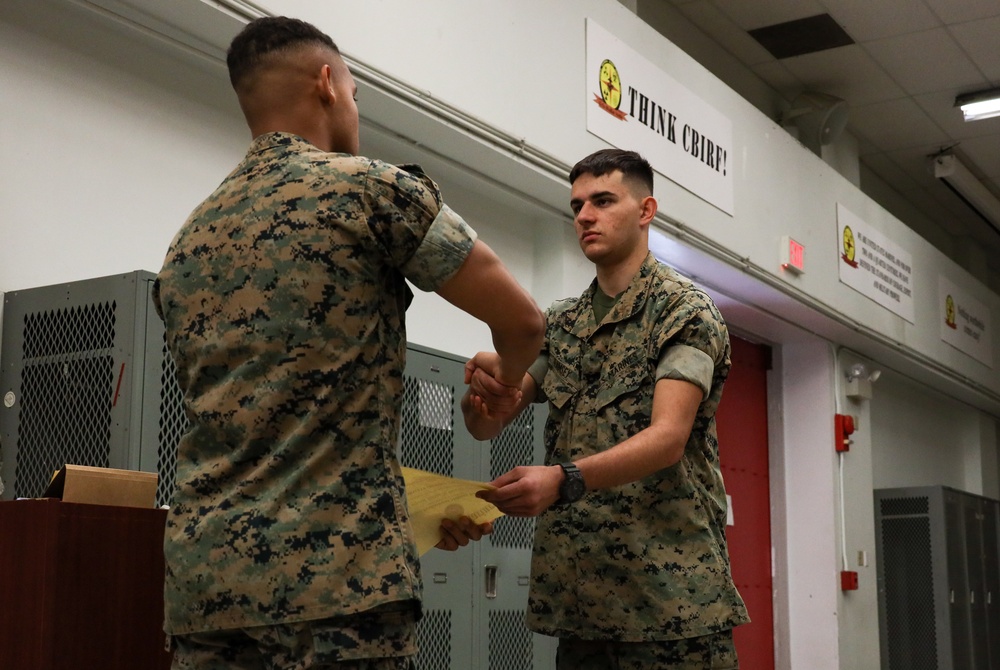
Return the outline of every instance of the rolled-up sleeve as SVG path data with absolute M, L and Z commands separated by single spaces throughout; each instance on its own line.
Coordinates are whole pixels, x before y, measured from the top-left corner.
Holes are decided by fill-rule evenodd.
M 715 368 L 713 359 L 706 353 L 694 347 L 685 345 L 674 345 L 665 349 L 656 367 L 656 381 L 663 379 L 670 379 L 686 381 L 698 386 L 702 390 L 703 398 L 707 397 L 710 392 Z
M 470 253 L 477 238 L 476 232 L 453 210 L 444 203 L 431 224 L 418 248 L 401 269 L 405 277 L 418 288 L 425 291 L 436 291 L 456 273 Z

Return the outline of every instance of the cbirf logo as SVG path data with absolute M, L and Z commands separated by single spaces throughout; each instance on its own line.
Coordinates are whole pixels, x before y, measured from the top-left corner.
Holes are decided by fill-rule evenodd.
M 845 225 L 842 236 L 842 244 L 843 252 L 841 256 L 842 260 L 848 265 L 853 268 L 858 268 L 858 263 L 855 259 L 856 251 L 856 247 L 854 234 L 850 226 Z
M 610 59 L 604 59 L 599 68 L 599 80 L 600 96 L 595 95 L 595 102 L 605 111 L 623 121 L 627 121 L 626 114 L 619 110 L 622 97 L 622 87 L 618 69 Z

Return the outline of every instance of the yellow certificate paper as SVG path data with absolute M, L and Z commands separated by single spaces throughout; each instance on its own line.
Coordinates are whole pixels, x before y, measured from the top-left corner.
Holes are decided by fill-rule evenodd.
M 442 537 L 440 526 L 444 518 L 456 520 L 465 515 L 478 524 L 494 520 L 503 514 L 493 505 L 474 496 L 477 491 L 493 489 L 489 485 L 479 482 L 457 479 L 421 470 L 403 467 L 402 470 L 406 486 L 407 503 L 416 540 L 418 554 L 422 555 L 437 544 Z

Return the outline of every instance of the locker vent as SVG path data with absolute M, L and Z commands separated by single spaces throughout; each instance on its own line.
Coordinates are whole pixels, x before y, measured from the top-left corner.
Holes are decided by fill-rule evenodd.
M 454 449 L 454 426 L 453 421 L 454 387 L 408 376 L 404 376 L 404 394 L 401 425 L 400 445 L 400 461 L 402 465 L 454 477 L 453 453 Z
M 534 414 L 529 407 L 515 418 L 491 443 L 490 475 L 493 480 L 518 465 L 529 465 L 533 463 L 534 446 L 533 442 L 534 430 L 533 422 Z M 492 546 L 531 550 L 535 523 L 533 518 L 520 518 L 503 516 L 494 523 L 494 532 L 489 536 Z
M 489 670 L 533 670 L 533 656 L 532 633 L 527 629 L 523 610 L 513 611 L 498 611 L 490 612 L 489 623 Z
M 885 498 L 880 501 L 881 514 L 884 516 L 896 516 L 921 514 L 925 515 L 929 513 L 929 499 L 923 495 L 916 497 L 894 498 Z
M 43 493 L 53 473 L 67 463 L 110 468 L 111 410 L 114 399 L 116 371 L 112 370 L 116 320 L 116 303 L 108 302 L 26 315 L 24 323 L 23 363 L 18 431 L 18 453 L 14 481 L 14 497 L 37 497 Z
M 177 452 L 179 441 L 190 425 L 183 407 L 183 394 L 176 379 L 176 366 L 167 348 L 164 337 L 162 352 L 160 405 L 159 410 L 158 429 L 157 471 L 159 475 L 156 499 L 157 506 L 169 504 L 174 486 L 177 463 Z
M 417 626 L 417 634 L 420 646 L 415 661 L 416 669 L 421 670 L 443 670 L 451 667 L 450 651 L 451 647 L 451 612 L 443 610 L 425 610 L 422 617 Z
M 933 670 L 938 668 L 938 657 L 934 601 L 934 586 L 931 553 L 930 521 L 928 517 L 907 517 L 903 518 L 883 518 L 881 526 L 885 582 L 886 634 L 890 670 Z M 923 498 L 924 509 L 927 507 L 927 498 Z M 904 498 L 895 502 L 905 502 Z

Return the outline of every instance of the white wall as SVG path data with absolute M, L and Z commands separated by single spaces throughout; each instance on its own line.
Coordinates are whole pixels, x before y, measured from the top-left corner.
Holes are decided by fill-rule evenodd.
M 783 526 L 774 527 L 777 576 L 775 588 L 786 590 L 782 599 L 787 601 L 787 618 L 776 627 L 776 636 L 782 644 L 787 638 L 787 651 L 779 647 L 779 660 L 786 660 L 779 667 L 831 670 L 848 667 L 839 661 L 837 606 L 837 556 L 833 449 L 829 418 L 835 406 L 833 388 L 833 365 L 831 349 L 824 341 L 813 340 L 781 347 L 782 395 L 784 402 L 783 459 L 781 487 L 784 500 Z
M 996 459 L 996 422 L 994 418 L 914 382 L 891 370 L 884 372 L 875 385 L 871 402 L 872 426 L 872 441 L 874 445 L 873 476 L 875 488 L 940 485 L 998 498 Z
M 0 164 L 0 235 L 0 290 L 6 291 L 143 269 L 157 272 L 170 240 L 191 209 L 221 181 L 243 153 L 250 134 L 238 121 L 238 107 L 222 91 L 218 77 L 192 64 L 181 63 L 141 41 L 92 21 L 91 13 L 75 10 L 73 5 L 61 4 L 57 13 L 43 1 L 24 6 L 15 2 L 0 7 L 0 144 L 4 148 Z M 32 25 L 50 12 L 52 31 L 42 37 L 26 27 L 17 10 L 29 7 Z

